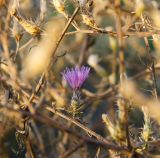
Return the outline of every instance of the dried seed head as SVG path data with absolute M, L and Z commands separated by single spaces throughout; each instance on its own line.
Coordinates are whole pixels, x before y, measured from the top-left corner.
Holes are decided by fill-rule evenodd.
M 65 8 L 64 1 L 60 0 L 52 0 L 52 3 L 57 11 L 62 14 L 66 13 L 65 12 Z
M 124 99 L 119 98 L 117 101 L 118 111 L 118 116 L 120 125 L 121 124 L 125 124 L 126 118 L 126 106 L 127 106 L 125 101 L 124 100 Z
M 39 35 L 42 31 L 36 24 L 31 21 L 26 20 L 19 15 L 18 16 L 17 10 L 13 9 L 15 10 L 13 10 L 10 12 L 11 16 L 15 16 L 14 17 L 19 23 L 26 31 L 27 32 L 34 36 Z
M 143 129 L 143 130 L 141 134 L 141 137 L 146 143 L 149 139 L 151 134 L 151 130 L 148 126 L 147 124 L 147 127 L 145 123 Z
M 102 119 L 106 126 L 106 127 L 110 134 L 113 139 L 116 139 L 115 135 L 116 137 L 116 135 L 115 131 L 116 133 L 115 128 L 115 127 L 109 118 L 107 114 L 102 114 Z
M 127 109 L 127 105 L 126 101 L 122 98 L 118 98 L 117 102 L 118 110 L 118 117 L 116 129 L 116 136 L 117 140 L 121 141 L 121 143 L 124 143 L 125 141 L 126 135 L 125 131 L 126 127 L 126 123 L 128 119 L 127 112 L 128 114 Z
M 96 27 L 95 21 L 94 20 L 92 16 L 91 15 L 83 14 L 82 13 L 83 22 L 87 25 L 91 27 Z
M 22 22 L 20 23 L 27 32 L 34 36 L 39 35 L 42 31 L 36 24 L 31 21 L 23 20 L 24 21 L 20 21 Z
M 148 113 L 148 109 L 146 107 L 142 107 L 142 109 L 144 116 L 144 124 L 143 129 L 141 134 L 141 138 L 146 142 L 150 139 L 152 133 L 151 126 L 151 121 Z

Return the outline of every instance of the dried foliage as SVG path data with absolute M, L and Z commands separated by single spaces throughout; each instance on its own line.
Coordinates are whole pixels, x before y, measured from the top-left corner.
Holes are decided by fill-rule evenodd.
M 160 157 L 160 103 L 159 99 L 160 91 L 160 64 L 159 60 L 160 44 L 160 2 L 156 0 L 42 0 L 0 0 L 0 158 L 48 158 L 52 157 L 57 158 L 94 158 L 156 158 Z

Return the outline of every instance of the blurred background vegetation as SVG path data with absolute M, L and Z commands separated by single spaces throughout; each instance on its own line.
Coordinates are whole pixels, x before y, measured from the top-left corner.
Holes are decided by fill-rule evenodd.
M 151 158 L 160 158 L 160 131 L 159 127 L 160 119 L 160 105 L 159 101 L 160 87 L 160 65 L 159 61 L 160 45 L 160 0 L 44 0 L 0 0 L 0 158 L 17 158 L 21 157 L 32 158 L 64 158 L 68 157 L 73 158 L 134 158 L 138 157 Z M 62 77 L 61 72 L 67 67 L 83 66 L 87 65 L 91 67 L 90 75 L 81 89 L 81 104 L 77 106 L 84 115 L 79 118 L 73 118 L 69 111 L 72 97 L 72 90 Z

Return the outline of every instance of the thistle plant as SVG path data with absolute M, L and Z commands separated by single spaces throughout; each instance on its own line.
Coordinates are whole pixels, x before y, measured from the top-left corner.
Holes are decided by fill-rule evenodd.
M 151 120 L 148 113 L 148 109 L 146 107 L 142 107 L 142 109 L 144 116 L 144 122 L 143 129 L 141 135 L 142 139 L 146 142 L 149 141 L 150 138 L 152 133 L 151 127 L 152 125 L 151 124 Z
M 62 72 L 63 77 L 67 82 L 69 84 L 73 91 L 72 99 L 71 100 L 71 104 L 69 110 L 70 108 L 69 112 L 71 112 L 74 119 L 75 118 L 79 118 L 80 114 L 81 114 L 80 110 L 81 96 L 80 90 L 84 82 L 87 78 L 89 74 L 90 70 L 90 68 L 86 66 L 78 67 L 77 65 L 76 67 L 71 69 L 67 68 Z
M 156 0 L 149 1 L 149 0 L 87 0 L 0 0 L 0 157 L 6 158 L 13 157 L 39 157 L 43 158 L 58 157 L 67 157 L 128 158 L 156 158 L 160 157 L 160 83 L 160 62 L 159 58 L 160 46 L 160 1 Z M 93 75 L 89 79 L 89 90 L 82 89 L 83 84 L 88 77 L 92 67 Z M 66 82 L 69 94 L 60 84 L 59 73 Z M 82 66 L 75 66 L 70 68 L 66 68 L 67 63 Z M 82 63 L 87 63 L 89 66 L 83 66 Z M 64 70 L 60 69 L 64 66 Z

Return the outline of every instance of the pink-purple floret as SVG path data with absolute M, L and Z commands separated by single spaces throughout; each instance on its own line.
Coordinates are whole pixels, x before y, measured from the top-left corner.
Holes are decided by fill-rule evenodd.
M 72 69 L 66 68 L 62 73 L 63 77 L 74 90 L 76 90 L 80 88 L 81 88 L 82 85 L 88 76 L 90 71 L 90 67 L 84 66 L 80 67 L 80 69 L 77 65 L 75 68 L 70 68 Z

